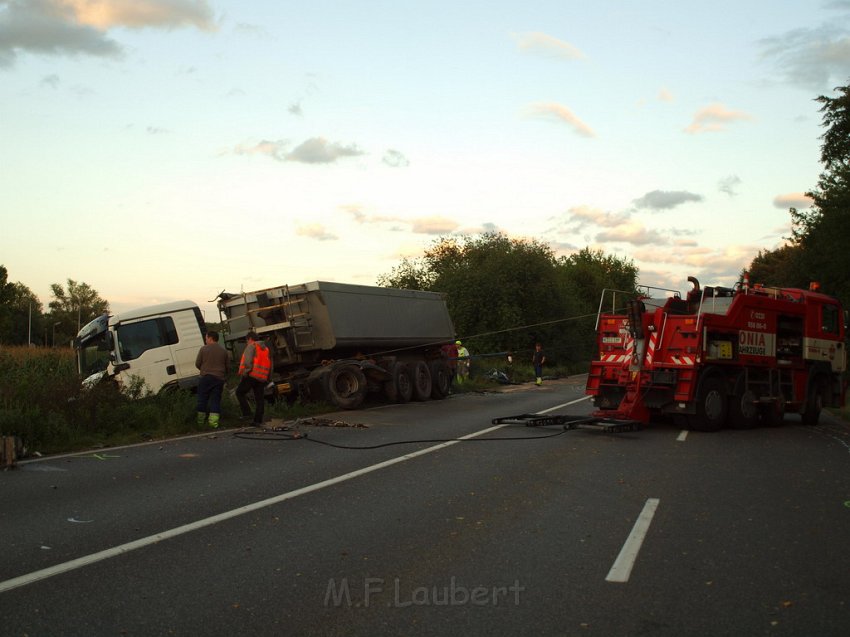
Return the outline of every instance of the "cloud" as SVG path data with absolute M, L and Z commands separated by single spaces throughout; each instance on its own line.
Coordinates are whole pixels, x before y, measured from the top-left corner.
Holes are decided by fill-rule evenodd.
M 730 196 L 735 196 L 738 194 L 735 190 L 742 182 L 738 176 L 734 175 L 731 175 L 721 179 L 718 183 L 718 190 L 727 194 Z
M 718 132 L 726 129 L 727 124 L 737 121 L 748 120 L 753 120 L 752 116 L 741 111 L 734 111 L 728 110 L 723 104 L 715 103 L 699 109 L 695 115 L 693 122 L 683 131 L 694 134 L 704 132 Z
M 287 109 L 289 113 L 298 116 L 302 116 L 303 114 L 302 106 L 300 101 L 291 104 Z
M 665 191 L 655 190 L 648 193 L 632 202 L 639 208 L 647 208 L 655 210 L 663 210 L 675 208 L 677 206 L 691 201 L 696 202 L 703 201 L 704 197 L 700 195 L 684 191 Z
M 123 53 L 122 45 L 107 36 L 106 31 L 114 27 L 137 28 L 149 27 L 171 29 L 190 25 L 205 31 L 214 30 L 213 14 L 207 0 L 0 0 L 0 68 L 12 66 L 20 53 L 73 56 L 82 54 L 100 57 L 120 57 Z
M 778 195 L 774 198 L 773 203 L 774 207 L 781 209 L 796 208 L 800 209 L 810 207 L 814 202 L 814 200 L 801 192 L 795 192 Z
M 412 232 L 419 234 L 437 235 L 450 233 L 458 228 L 459 224 L 453 220 L 443 217 L 436 216 L 432 217 L 418 218 L 411 221 L 411 228 Z
M 527 32 L 513 35 L 518 47 L 521 51 L 533 52 L 551 57 L 567 59 L 583 59 L 586 57 L 583 52 L 571 44 L 559 39 L 541 32 Z
M 298 225 L 296 228 L 296 235 L 322 241 L 335 240 L 339 238 L 336 235 L 326 229 L 324 225 L 316 223 L 317 224 L 310 224 Z
M 628 222 L 630 217 L 629 212 L 612 213 L 588 206 L 577 206 L 569 210 L 570 216 L 570 230 L 575 231 L 579 231 L 590 225 L 605 227 L 615 227 Z
M 356 156 L 365 154 L 355 145 L 344 146 L 336 143 L 330 143 L 323 138 L 315 137 L 307 140 L 302 143 L 285 156 L 285 160 L 314 164 L 319 164 L 334 163 L 339 157 Z
M 833 24 L 825 24 L 816 28 L 798 28 L 775 37 L 760 40 L 763 58 L 772 60 L 786 82 L 811 91 L 818 91 L 832 87 L 834 82 L 843 81 L 850 73 L 850 37 L 845 29 Z M 833 8 L 850 9 L 850 3 L 833 3 Z
M 597 234 L 595 240 L 600 243 L 615 242 L 619 242 L 628 243 L 634 245 L 645 245 L 649 244 L 662 245 L 669 243 L 669 239 L 660 232 L 656 230 L 647 228 L 637 221 L 633 220 L 627 223 Z
M 596 137 L 595 132 L 586 124 L 582 121 L 569 109 L 562 105 L 554 103 L 540 103 L 531 105 L 527 109 L 528 116 L 553 120 L 566 123 L 573 127 L 576 133 L 582 136 L 591 138 Z
M 251 155 L 255 154 L 266 155 L 278 161 L 292 161 L 313 164 L 326 164 L 335 162 L 340 157 L 364 155 L 355 145 L 343 146 L 339 144 L 327 142 L 324 138 L 317 137 L 306 140 L 290 152 L 286 151 L 290 145 L 290 141 L 284 140 L 272 141 L 264 140 L 254 145 L 238 145 L 233 148 L 233 153 L 239 155 Z
M 385 153 L 382 159 L 383 163 L 391 167 L 406 167 L 410 165 L 409 160 L 399 151 L 392 149 L 388 149 Z
M 662 87 L 658 94 L 658 101 L 670 102 L 674 101 L 675 98 L 669 90 L 663 87 Z
M 47 86 L 54 89 L 58 88 L 60 83 L 60 79 L 58 75 L 54 74 L 51 74 L 46 76 L 41 80 L 40 84 L 43 86 Z
M 212 31 L 216 29 L 213 12 L 207 0 L 53 0 L 72 9 L 76 19 L 80 23 L 103 30 L 118 26 L 130 28 L 165 28 L 170 29 L 191 26 L 204 31 Z
M 255 154 L 266 155 L 278 161 L 284 161 L 286 157 L 285 149 L 289 146 L 289 142 L 285 140 L 272 141 L 264 140 L 254 145 L 238 145 L 233 149 L 233 153 L 239 155 L 253 155 Z

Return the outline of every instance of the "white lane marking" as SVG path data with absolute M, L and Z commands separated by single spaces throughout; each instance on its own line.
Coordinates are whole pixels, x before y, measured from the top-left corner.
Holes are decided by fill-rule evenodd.
M 688 430 L 682 430 L 676 440 L 680 442 L 684 442 L 686 439 L 688 434 Z
M 565 403 L 564 403 L 536 413 L 544 414 L 555 410 L 564 407 L 572 405 L 585 400 L 589 400 L 592 396 L 584 396 L 584 397 Z
M 114 547 L 14 578 L 0 582 L 0 593 L 7 591 L 123 554 L 212 525 L 340 483 L 456 444 L 463 440 L 483 435 L 508 425 L 497 425 L 459 438 L 385 461 L 323 481 L 241 507 Z
M 660 500 L 655 498 L 649 498 L 646 503 L 622 549 L 605 579 L 610 582 L 623 583 L 628 581 L 634 564 Z

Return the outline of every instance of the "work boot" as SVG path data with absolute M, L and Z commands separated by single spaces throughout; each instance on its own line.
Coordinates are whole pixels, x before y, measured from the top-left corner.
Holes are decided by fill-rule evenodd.
M 210 413 L 209 418 L 209 426 L 212 428 L 218 428 L 220 419 L 220 413 Z
M 205 422 L 207 414 L 204 412 L 199 411 L 198 413 L 197 411 L 197 417 L 196 421 L 199 426 L 202 426 Z

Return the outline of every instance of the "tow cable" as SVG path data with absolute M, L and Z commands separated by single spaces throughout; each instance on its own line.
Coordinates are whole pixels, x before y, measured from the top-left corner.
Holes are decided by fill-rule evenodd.
M 267 440 L 280 441 L 303 440 L 339 449 L 354 450 L 371 450 L 393 446 L 411 444 L 430 444 L 452 442 L 495 442 L 546 439 L 560 436 L 570 431 L 581 428 L 588 428 L 610 433 L 620 433 L 640 430 L 640 422 L 632 420 L 617 420 L 583 416 L 528 414 L 493 419 L 491 424 L 519 424 L 529 427 L 538 427 L 559 426 L 560 430 L 546 435 L 516 436 L 489 438 L 449 438 L 402 440 L 372 445 L 358 446 L 337 444 L 311 437 L 307 432 L 293 430 L 290 426 L 285 425 L 253 431 L 241 429 L 233 433 L 233 437 L 252 440 Z M 294 420 L 294 426 L 301 424 L 317 424 L 308 419 Z M 330 426 L 353 426 L 336 421 Z

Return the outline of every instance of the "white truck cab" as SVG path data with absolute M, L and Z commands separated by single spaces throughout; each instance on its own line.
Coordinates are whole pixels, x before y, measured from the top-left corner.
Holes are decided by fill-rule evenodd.
M 84 378 L 84 385 L 90 386 L 104 378 L 112 378 L 125 387 L 132 375 L 141 378 L 152 392 L 158 392 L 165 388 L 177 387 L 191 389 L 198 385 L 199 372 L 194 365 L 199 348 L 204 345 L 205 324 L 198 305 L 190 301 L 178 301 L 139 309 L 112 316 L 105 314 L 95 319 L 82 328 L 74 341 L 79 372 Z

